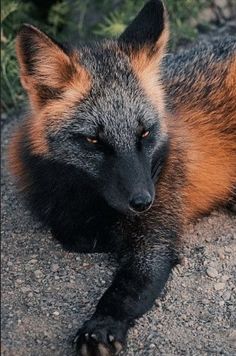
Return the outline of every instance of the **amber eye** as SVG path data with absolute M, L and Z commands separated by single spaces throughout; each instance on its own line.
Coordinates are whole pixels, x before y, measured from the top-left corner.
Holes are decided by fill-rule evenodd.
M 98 139 L 95 137 L 86 137 L 86 139 L 89 143 L 96 144 L 98 143 Z
M 150 132 L 148 129 L 147 131 L 143 131 L 141 135 L 142 138 L 147 138 L 145 137 L 149 136 Z

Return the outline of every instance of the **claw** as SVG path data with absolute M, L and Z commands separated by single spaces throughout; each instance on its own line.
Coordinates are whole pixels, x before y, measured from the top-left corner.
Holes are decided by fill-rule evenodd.
M 83 344 L 80 350 L 80 355 L 83 356 L 88 356 L 88 349 L 86 344 Z
M 84 335 L 87 342 L 89 339 L 89 333 L 85 333 L 85 335 Z
M 95 340 L 96 342 L 97 340 L 97 335 L 93 333 L 92 335 L 91 333 L 91 338 Z
M 122 344 L 120 342 L 116 341 L 114 343 L 115 351 L 116 349 L 115 355 L 118 355 L 123 348 Z
M 76 343 L 77 343 L 79 336 L 80 335 L 76 335 L 74 339 L 73 340 L 74 345 Z
M 110 342 L 113 342 L 115 339 L 113 335 L 109 335 L 108 338 Z
M 101 356 L 110 356 L 110 352 L 109 351 L 103 344 L 99 343 L 98 346 L 99 351 Z

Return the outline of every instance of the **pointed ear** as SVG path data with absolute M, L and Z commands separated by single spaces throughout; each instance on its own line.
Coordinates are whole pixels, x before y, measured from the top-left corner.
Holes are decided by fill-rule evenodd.
M 18 34 L 16 40 L 16 48 L 17 56 L 20 67 L 20 74 L 22 86 L 25 88 L 28 93 L 33 108 L 38 109 L 48 101 L 59 97 L 63 91 L 76 77 L 81 76 L 81 69 L 75 57 L 71 54 L 66 53 L 62 46 L 38 29 L 30 25 L 23 25 Z
M 120 37 L 118 41 L 122 49 L 126 51 L 126 53 L 132 56 L 133 58 L 138 57 L 144 62 L 143 65 L 147 64 L 152 59 L 161 59 L 169 37 L 167 13 L 166 12 L 163 2 L 159 0 L 152 0 L 147 3 L 140 12 L 137 16 Z

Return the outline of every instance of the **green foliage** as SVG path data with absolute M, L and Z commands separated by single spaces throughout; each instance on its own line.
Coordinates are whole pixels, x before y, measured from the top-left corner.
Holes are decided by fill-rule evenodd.
M 116 3 L 116 7 L 112 2 L 109 3 L 105 0 L 100 2 L 98 9 L 101 13 L 105 13 L 106 14 L 103 18 L 100 23 L 98 23 L 95 27 L 93 32 L 99 36 L 104 37 L 108 37 L 112 38 L 120 35 L 127 25 L 129 23 L 132 21 L 140 9 L 141 9 L 145 2 L 144 0 L 135 0 L 137 1 L 129 0 L 121 1 Z
M 52 6 L 48 14 L 48 22 L 51 29 L 52 36 L 53 34 L 55 37 L 66 24 L 68 19 L 69 11 L 70 13 L 69 5 L 68 1 L 64 0 L 63 1 L 57 2 L 53 5 Z
M 27 22 L 33 24 L 42 28 L 50 34 L 57 36 L 67 21 L 68 21 L 69 5 L 67 1 L 58 2 L 52 6 L 48 14 L 48 21 L 43 24 L 38 14 L 37 10 L 32 2 L 21 2 L 13 0 L 2 0 L 1 15 L 1 110 L 8 112 L 12 109 L 20 108 L 19 107 L 25 97 L 25 95 L 22 89 L 19 78 L 17 61 L 15 51 L 15 37 L 18 30 L 23 23 Z
M 22 98 L 22 92 L 19 81 L 18 76 L 18 70 L 15 55 L 15 42 L 14 38 L 16 33 L 19 22 L 24 22 L 26 19 L 24 14 L 29 10 L 29 4 L 21 4 L 15 1 L 2 0 L 1 17 L 1 106 L 3 110 L 7 111 L 12 108 L 16 108 L 18 103 Z
M 209 0 L 166 0 L 166 4 L 170 18 L 171 30 L 171 48 L 175 47 L 178 43 L 180 39 L 189 40 L 193 40 L 198 33 L 196 27 L 191 26 L 191 19 L 195 18 L 201 9 L 209 4 Z M 100 8 L 101 12 L 105 8 L 107 15 L 105 15 L 103 19 L 95 28 L 93 32 L 102 37 L 115 37 L 119 35 L 135 16 L 146 1 L 142 0 L 132 1 L 134 0 L 125 0 L 118 3 L 115 9 L 108 5 L 106 0 L 100 2 Z
M 196 27 L 191 24 L 191 20 L 196 19 L 197 15 L 198 15 L 199 11 L 205 7 L 209 6 L 210 0 L 177 0 L 179 1 L 171 0 L 167 0 L 167 6 L 170 18 L 171 32 L 171 44 L 172 48 L 176 46 L 180 40 L 193 40 L 197 36 L 198 32 Z
M 4 111 L 8 111 L 19 106 L 24 96 L 18 77 L 18 69 L 15 52 L 15 36 L 18 29 L 22 23 L 27 22 L 38 26 L 60 41 L 66 40 L 67 35 L 73 38 L 73 33 L 76 38 L 85 39 L 93 37 L 106 37 L 110 38 L 117 37 L 132 20 L 147 0 L 59 0 L 54 2 L 44 17 L 40 12 L 40 8 L 36 8 L 34 0 L 30 0 L 22 2 L 19 0 L 2 0 L 1 17 L 1 56 L 2 60 L 1 67 L 2 74 L 1 79 L 2 96 L 1 97 L 1 106 Z M 191 20 L 196 17 L 201 8 L 206 7 L 210 0 L 166 0 L 166 4 L 169 12 L 171 27 L 171 46 L 173 49 L 180 40 L 191 40 L 197 35 L 197 29 L 192 25 Z

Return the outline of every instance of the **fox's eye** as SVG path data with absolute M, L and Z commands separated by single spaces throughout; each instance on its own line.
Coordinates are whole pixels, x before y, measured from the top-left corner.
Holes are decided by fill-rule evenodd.
M 150 132 L 149 130 L 144 130 L 141 135 L 142 138 L 145 138 L 149 136 Z
M 86 139 L 89 143 L 93 144 L 97 144 L 98 143 L 98 139 L 95 137 L 86 137 Z

